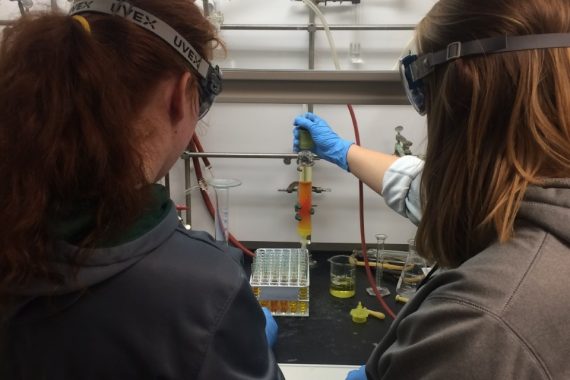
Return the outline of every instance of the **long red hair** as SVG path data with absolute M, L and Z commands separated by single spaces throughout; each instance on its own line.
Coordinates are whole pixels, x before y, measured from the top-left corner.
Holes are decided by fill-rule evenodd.
M 91 33 L 87 33 L 81 24 L 67 15 L 50 13 L 27 15 L 4 30 L 0 52 L 0 302 L 5 301 L 7 287 L 22 286 L 33 278 L 49 276 L 49 260 L 54 251 L 54 235 L 50 228 L 50 221 L 64 217 L 70 203 L 85 202 L 95 206 L 95 227 L 80 244 L 84 249 L 96 244 L 98 240 L 126 230 L 144 208 L 148 198 L 140 146 L 146 135 L 135 128 L 134 123 L 159 81 L 167 75 L 191 71 L 182 57 L 158 37 L 122 18 L 96 14 L 84 14 L 91 27 Z M 203 16 L 200 10 L 190 0 L 130 0 L 132 4 L 149 12 L 167 23 L 185 37 L 204 58 L 210 57 L 211 42 L 218 43 L 215 29 Z

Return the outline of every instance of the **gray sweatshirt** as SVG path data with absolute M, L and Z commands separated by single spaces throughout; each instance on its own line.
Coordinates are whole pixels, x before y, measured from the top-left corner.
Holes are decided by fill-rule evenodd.
M 185 379 L 208 380 L 223 379 L 258 380 L 278 380 L 281 374 L 265 336 L 265 317 L 252 291 L 244 270 L 236 258 L 235 249 L 222 246 L 205 233 L 185 230 L 180 224 L 173 203 L 163 195 L 157 219 L 146 218 L 146 232 L 123 244 L 94 250 L 75 278 L 68 259 L 76 254 L 76 248 L 61 240 L 58 244 L 58 251 L 51 268 L 65 279 L 59 286 L 40 281 L 33 282 L 28 287 L 15 289 L 13 294 L 21 296 L 22 300 L 13 311 L 0 343 L 0 380 L 98 380 Z
M 513 239 L 503 244 L 495 243 L 455 269 L 444 271 L 429 281 L 401 311 L 387 334 L 374 351 L 366 366 L 368 380 L 385 379 L 518 379 L 570 379 L 570 304 L 566 301 L 570 290 L 570 179 L 550 180 L 546 187 L 529 187 L 517 218 Z

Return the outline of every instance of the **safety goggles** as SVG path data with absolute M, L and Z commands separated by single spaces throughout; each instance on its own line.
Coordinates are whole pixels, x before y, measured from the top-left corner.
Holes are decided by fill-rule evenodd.
M 145 29 L 159 37 L 177 51 L 189 64 L 192 70 L 199 75 L 199 119 L 203 118 L 209 110 L 215 99 L 222 92 L 222 73 L 218 66 L 213 66 L 197 52 L 191 44 L 181 35 L 166 23 L 147 12 L 135 6 L 124 0 L 75 0 L 70 10 L 69 14 L 74 15 L 91 12 L 106 14 L 121 17 Z
M 214 102 L 217 95 L 219 95 L 222 90 L 222 75 L 221 71 L 218 66 L 214 67 L 210 65 L 208 74 L 206 78 L 200 78 L 199 83 L 199 119 L 201 119 L 207 114 Z
M 520 36 L 502 36 L 464 42 L 452 42 L 444 49 L 434 52 L 421 55 L 409 54 L 401 59 L 399 65 L 400 74 L 407 97 L 414 108 L 420 115 L 424 115 L 426 111 L 425 96 L 423 79 L 433 73 L 436 66 L 441 65 L 462 57 L 535 49 L 559 48 L 570 47 L 570 33 L 553 33 L 549 34 L 539 34 Z

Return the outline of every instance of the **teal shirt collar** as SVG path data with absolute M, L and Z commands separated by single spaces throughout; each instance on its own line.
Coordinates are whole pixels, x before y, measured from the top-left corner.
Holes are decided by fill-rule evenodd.
M 101 241 L 96 247 L 101 248 L 117 246 L 134 240 L 142 236 L 154 228 L 167 216 L 173 205 L 164 186 L 156 184 L 151 185 L 151 201 L 148 206 L 135 222 L 122 233 L 120 237 Z M 52 224 L 52 232 L 57 240 L 62 240 L 74 245 L 76 245 L 83 240 L 92 229 L 94 225 L 94 215 L 93 204 L 76 202 L 78 204 L 72 204 L 70 215 L 64 218 L 56 218 Z

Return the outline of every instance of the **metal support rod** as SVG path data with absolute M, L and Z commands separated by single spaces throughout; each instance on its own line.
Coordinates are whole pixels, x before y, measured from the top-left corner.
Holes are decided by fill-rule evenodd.
M 314 12 L 311 11 L 312 25 L 272 25 L 258 24 L 254 25 L 238 24 L 225 24 L 221 25 L 221 30 L 257 30 L 280 31 L 307 31 L 313 29 L 319 31 L 326 29 L 321 25 L 314 25 Z M 374 25 L 356 25 L 354 24 L 350 25 L 329 25 L 330 30 L 347 31 L 404 31 L 408 30 L 411 31 L 415 30 L 416 26 L 412 24 L 396 24 Z
M 191 187 L 191 172 L 190 157 L 184 158 L 185 176 L 185 190 L 192 188 Z M 185 191 L 186 195 L 185 194 L 186 212 L 185 210 L 186 219 L 185 223 L 188 225 L 192 225 L 191 220 L 191 200 L 192 198 L 190 192 Z
M 197 152 L 185 151 L 182 155 L 183 159 L 194 157 L 201 157 L 224 158 L 253 158 L 262 159 L 260 158 L 269 159 L 298 159 L 298 153 L 238 153 L 216 152 Z M 319 159 L 316 156 L 315 159 Z
M 355 5 L 360 4 L 360 0 L 313 0 L 316 4 L 325 2 L 325 7 L 327 2 L 340 2 L 341 4 L 346 1 L 352 3 L 352 5 Z M 297 1 L 303 1 L 301 0 L 294 0 Z
M 291 165 L 292 160 L 296 160 L 300 156 L 296 153 L 219 153 L 197 152 L 184 151 L 182 154 L 182 159 L 185 160 L 191 157 L 203 157 L 226 158 L 273 158 L 282 159 L 285 165 Z M 313 154 L 313 160 L 320 160 L 319 156 Z
M 315 66 L 315 39 L 316 35 L 315 22 L 315 12 L 311 9 L 309 9 L 309 24 L 308 28 L 309 36 L 309 49 L 308 53 L 309 55 L 309 59 L 308 66 L 309 70 L 314 70 Z M 314 108 L 314 104 L 309 103 L 307 106 L 307 112 L 313 112 Z M 316 0 L 310 0 L 316 3 Z
M 22 17 L 23 16 L 24 16 L 26 12 L 26 11 L 21 0 L 16 0 L 18 4 L 19 9 Z
M 195 152 L 185 151 L 182 155 L 182 159 L 186 159 L 192 157 L 201 157 L 224 158 L 244 158 L 267 159 L 282 159 L 286 165 L 290 165 L 292 161 L 298 159 L 298 153 L 280 153 L 276 154 L 272 153 L 221 153 L 199 152 Z M 313 160 L 319 160 L 320 158 L 313 154 Z
M 203 0 L 203 6 L 204 10 L 203 10 L 205 18 L 206 17 L 210 16 L 209 15 L 209 11 L 208 0 Z

